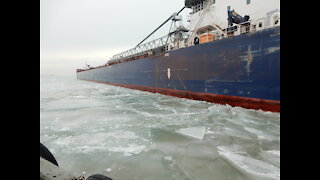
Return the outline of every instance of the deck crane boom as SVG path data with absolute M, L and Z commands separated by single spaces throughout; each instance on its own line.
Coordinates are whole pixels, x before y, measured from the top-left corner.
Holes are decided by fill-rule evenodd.
M 154 33 L 166 23 L 171 19 L 178 15 L 180 12 L 184 10 L 185 6 L 181 9 L 181 10 L 176 13 L 175 13 L 172 15 L 158 27 L 144 39 L 137 45 L 136 46 L 136 47 L 140 45 L 141 44 Z

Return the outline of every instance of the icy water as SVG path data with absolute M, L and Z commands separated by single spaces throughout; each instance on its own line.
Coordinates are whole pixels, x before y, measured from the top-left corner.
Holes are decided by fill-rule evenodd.
M 40 140 L 53 154 L 61 167 L 79 177 L 85 171 L 85 178 L 96 173 L 103 174 L 115 180 L 223 180 L 280 179 L 280 113 L 275 113 L 251 110 L 199 101 L 183 99 L 145 92 L 78 80 L 74 77 L 47 76 L 40 77 Z

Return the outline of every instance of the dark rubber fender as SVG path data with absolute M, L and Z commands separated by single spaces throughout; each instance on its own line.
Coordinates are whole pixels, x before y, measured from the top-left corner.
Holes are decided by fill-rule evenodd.
M 195 45 L 199 44 L 199 38 L 197 37 L 194 38 L 194 43 Z
M 99 174 L 95 174 L 90 176 L 85 180 L 112 180 L 112 179 L 103 175 Z
M 56 160 L 50 151 L 40 142 L 40 157 L 41 157 L 56 165 L 57 167 L 58 165 L 58 164 Z

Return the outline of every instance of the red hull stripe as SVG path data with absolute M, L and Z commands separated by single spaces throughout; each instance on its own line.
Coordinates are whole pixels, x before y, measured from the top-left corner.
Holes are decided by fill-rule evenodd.
M 226 105 L 224 104 L 228 104 L 231 106 L 238 106 L 249 109 L 253 109 L 258 110 L 260 109 L 264 111 L 279 112 L 280 112 L 280 101 L 260 99 L 255 98 L 251 98 L 232 96 L 222 95 L 207 93 L 202 93 L 189 91 L 169 89 L 153 87 L 142 86 L 116 83 L 100 81 L 81 79 L 82 80 L 91 81 L 99 83 L 117 86 L 138 90 L 151 92 L 154 93 L 159 93 L 165 95 L 173 96 L 177 97 L 191 99 L 196 100 L 200 100 Z

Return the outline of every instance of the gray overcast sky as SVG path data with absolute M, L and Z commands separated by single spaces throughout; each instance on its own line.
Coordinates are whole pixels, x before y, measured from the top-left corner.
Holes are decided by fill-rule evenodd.
M 64 74 L 75 75 L 76 68 L 83 68 L 86 62 L 94 66 L 103 64 L 113 55 L 134 47 L 144 38 L 175 12 L 179 11 L 184 5 L 184 0 L 40 0 L 40 74 Z M 147 41 L 166 35 L 169 31 L 170 21 L 154 35 L 150 37 Z M 182 13 L 184 20 L 186 20 L 186 16 L 191 9 L 185 9 Z

